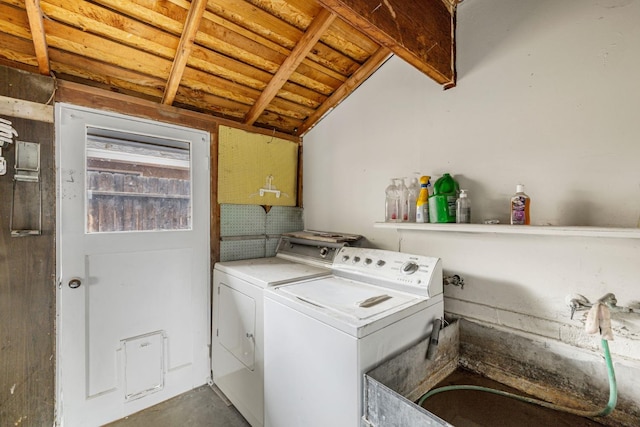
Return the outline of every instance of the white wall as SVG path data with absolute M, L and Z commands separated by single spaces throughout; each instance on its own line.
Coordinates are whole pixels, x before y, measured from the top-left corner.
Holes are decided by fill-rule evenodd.
M 446 273 L 459 273 L 467 280 L 464 289 L 446 289 L 446 310 L 497 325 L 567 342 L 576 346 L 597 349 L 599 339 L 582 334 L 583 312 L 570 321 L 564 297 L 577 291 L 593 301 L 610 291 L 616 294 L 619 305 L 640 304 L 640 239 L 495 235 L 429 232 L 400 232 L 373 227 L 374 222 L 384 220 L 384 190 L 390 177 L 412 176 L 414 172 L 437 176 L 450 171 L 471 194 L 473 223 L 490 217 L 508 221 L 508 201 L 517 183 L 523 183 L 532 199 L 532 224 L 639 227 L 640 212 L 640 1 L 628 0 L 466 0 L 458 8 L 457 47 L 458 86 L 446 91 L 395 56 L 304 138 L 304 196 L 306 228 L 360 233 L 377 247 L 441 256 Z M 610 344 L 614 355 L 640 367 L 640 315 L 615 316 L 616 340 Z

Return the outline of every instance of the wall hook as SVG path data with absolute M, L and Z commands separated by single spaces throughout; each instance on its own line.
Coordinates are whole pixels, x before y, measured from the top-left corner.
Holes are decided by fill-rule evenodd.
M 274 178 L 273 175 L 267 175 L 265 182 L 265 187 L 259 189 L 257 193 L 254 193 L 248 196 L 251 197 L 258 195 L 263 198 L 266 193 L 271 193 L 275 194 L 276 198 L 280 198 L 281 194 L 286 197 L 290 197 L 286 193 L 279 191 L 273 183 Z

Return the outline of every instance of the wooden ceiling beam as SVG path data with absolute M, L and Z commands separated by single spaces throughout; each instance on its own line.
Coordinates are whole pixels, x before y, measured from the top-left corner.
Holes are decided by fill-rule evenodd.
M 309 130 L 320 121 L 323 116 L 328 113 L 353 92 L 385 62 L 392 53 L 388 48 L 381 46 L 352 76 L 329 97 L 325 101 L 322 105 L 317 108 L 302 124 L 296 131 L 296 135 L 301 136 Z
M 369 0 L 316 0 L 322 5 L 380 44 L 389 48 L 392 52 L 447 88 L 455 85 L 455 3 L 441 0 L 382 0 L 373 2 Z
M 277 94 L 292 74 L 299 66 L 327 29 L 335 19 L 336 15 L 323 8 L 314 19 L 309 26 L 290 54 L 285 60 L 246 115 L 244 121 L 245 124 L 250 125 L 254 123 Z
M 51 70 L 49 61 L 47 44 L 46 39 L 46 34 L 44 29 L 43 18 L 39 0 L 25 0 L 25 6 L 27 13 L 30 28 L 37 60 L 39 73 L 45 75 L 50 75 Z
M 171 105 L 174 100 L 195 40 L 196 34 L 199 28 L 201 20 L 206 8 L 207 0 L 193 0 L 190 7 L 182 33 L 181 37 L 172 66 L 167 83 L 162 101 L 163 104 Z

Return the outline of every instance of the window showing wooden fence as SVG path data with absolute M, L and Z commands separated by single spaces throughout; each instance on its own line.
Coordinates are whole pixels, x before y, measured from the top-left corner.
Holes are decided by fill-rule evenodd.
M 111 129 L 88 127 L 86 145 L 86 204 L 87 216 L 86 231 L 90 233 L 175 230 L 186 230 L 191 228 L 190 144 L 185 141 L 172 140 L 156 136 L 134 134 Z
M 149 177 L 139 175 L 106 171 L 87 171 L 88 188 L 87 201 L 87 229 L 89 233 L 98 232 L 172 230 L 189 229 L 191 224 L 190 191 L 190 181 L 185 179 Z

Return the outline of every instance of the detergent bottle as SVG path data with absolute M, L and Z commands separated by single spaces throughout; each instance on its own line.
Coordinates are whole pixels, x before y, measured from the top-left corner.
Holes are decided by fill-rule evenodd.
M 449 173 L 446 173 L 435 182 L 433 196 L 429 198 L 429 219 L 431 223 L 447 223 L 456 222 L 456 201 L 458 197 L 459 190 L 459 186 L 457 182 Z
M 420 181 L 420 191 L 416 203 L 416 217 L 415 221 L 418 223 L 425 223 L 429 222 L 429 205 L 428 200 L 429 196 L 430 176 L 421 176 Z

